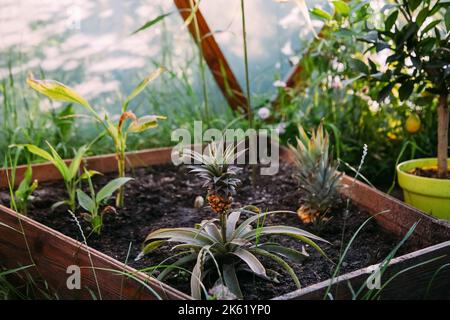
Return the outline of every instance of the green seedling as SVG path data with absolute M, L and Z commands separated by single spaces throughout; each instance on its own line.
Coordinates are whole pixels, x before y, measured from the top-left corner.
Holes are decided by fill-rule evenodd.
M 125 177 L 125 169 L 126 159 L 125 154 L 127 146 L 128 133 L 139 133 L 158 126 L 158 121 L 167 117 L 156 115 L 148 115 L 138 118 L 133 112 L 128 111 L 129 103 L 141 93 L 149 83 L 156 79 L 165 69 L 160 67 L 149 75 L 135 87 L 122 104 L 121 109 L 121 115 L 117 123 L 112 122 L 107 114 L 103 117 L 90 105 L 88 101 L 75 91 L 62 83 L 52 80 L 37 80 L 30 74 L 27 80 L 28 85 L 35 90 L 53 100 L 81 104 L 97 122 L 101 123 L 107 134 L 113 139 L 117 161 L 118 177 Z M 117 191 L 116 206 L 121 208 L 124 204 L 124 189 L 122 185 Z M 126 125 L 127 120 L 131 120 L 130 124 Z
M 79 176 L 79 172 L 82 160 L 90 145 L 84 145 L 77 150 L 74 159 L 68 164 L 66 163 L 51 144 L 47 140 L 46 142 L 50 150 L 50 153 L 43 149 L 31 144 L 15 145 L 18 147 L 24 147 L 31 153 L 39 157 L 48 161 L 54 165 L 59 172 L 64 181 L 68 196 L 68 200 L 61 201 L 56 203 L 51 207 L 54 209 L 60 205 L 67 204 L 72 211 L 75 210 L 76 204 L 76 190 L 80 182 L 80 181 L 98 173 L 97 171 L 91 170 L 87 171 Z
M 92 232 L 100 235 L 103 225 L 103 216 L 107 213 L 115 213 L 115 208 L 114 208 L 105 204 L 113 193 L 132 179 L 133 178 L 125 177 L 117 178 L 111 181 L 102 188 L 96 193 L 89 173 L 85 170 L 89 186 L 89 195 L 80 189 L 76 190 L 79 205 L 88 212 L 82 214 L 82 218 L 91 224 Z

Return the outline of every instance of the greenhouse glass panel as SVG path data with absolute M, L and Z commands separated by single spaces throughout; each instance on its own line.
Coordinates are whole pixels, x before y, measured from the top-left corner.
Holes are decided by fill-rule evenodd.
M 146 90 L 133 104 L 132 109 L 138 114 L 173 114 L 163 127 L 184 126 L 184 119 L 193 118 L 202 119 L 204 104 L 200 79 L 198 50 L 182 20 L 173 1 L 161 0 L 144 1 L 136 0 L 127 1 L 111 0 L 88 1 L 84 0 L 39 1 L 31 0 L 20 1 L 0 0 L 0 78 L 4 82 L 11 77 L 15 87 L 21 87 L 24 96 L 38 97 L 24 85 L 27 73 L 32 72 L 37 79 L 43 77 L 57 80 L 71 86 L 98 108 L 106 110 L 117 118 L 119 113 L 120 99 L 128 93 L 149 73 L 162 64 L 168 71 Z M 231 120 L 232 115 L 221 92 L 216 85 L 208 68 L 205 68 L 207 86 L 208 102 L 211 113 L 221 113 L 224 123 Z M 30 112 L 46 111 L 56 114 L 65 104 L 52 102 L 47 99 L 36 100 L 36 104 L 30 103 Z M 169 12 L 170 13 L 151 27 L 136 34 L 131 34 L 147 22 Z M 89 120 L 81 119 L 75 125 L 81 125 Z M 159 142 L 154 143 L 170 144 L 168 141 Z
M 247 41 L 251 90 L 252 95 L 265 99 L 276 93 L 276 87 L 282 85 L 282 81 L 289 72 L 299 61 L 309 42 L 321 28 L 323 23 L 316 19 L 311 20 L 311 25 L 305 19 L 298 1 L 279 1 L 254 0 L 245 2 Z M 202 1 L 200 7 L 227 59 L 243 87 L 245 87 L 245 76 L 241 13 L 241 0 L 218 0 L 216 1 Z M 331 11 L 328 1 L 324 0 L 305 1 L 309 9 L 319 6 L 325 10 Z

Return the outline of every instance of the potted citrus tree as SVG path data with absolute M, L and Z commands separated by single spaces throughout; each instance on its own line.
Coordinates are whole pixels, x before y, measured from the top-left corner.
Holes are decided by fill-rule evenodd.
M 413 94 L 430 96 L 430 107 L 436 107 L 437 113 L 437 158 L 417 159 L 401 163 L 397 167 L 398 181 L 404 192 L 404 197 L 406 202 L 418 208 L 439 218 L 450 220 L 450 180 L 448 154 L 448 128 L 449 122 L 448 99 L 450 83 L 450 2 L 425 0 L 397 0 L 383 9 L 389 11 L 382 27 L 367 27 L 367 33 L 360 39 L 370 44 L 370 49 L 378 51 L 389 50 L 384 71 L 379 70 L 378 66 L 369 59 L 360 63 L 360 70 L 368 76 L 371 80 L 385 83 L 378 95 L 378 100 L 385 101 L 394 90 L 402 101 L 409 99 Z

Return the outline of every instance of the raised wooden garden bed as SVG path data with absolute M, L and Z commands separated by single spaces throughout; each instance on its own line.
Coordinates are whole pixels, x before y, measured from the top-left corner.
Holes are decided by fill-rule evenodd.
M 58 294 L 59 298 L 82 299 L 92 299 L 92 291 L 99 298 L 96 283 L 100 283 L 100 293 L 102 299 L 155 299 L 159 297 L 165 299 L 191 299 L 187 295 L 81 243 L 33 220 L 22 216 L 3 206 L 0 206 L 0 266 L 13 267 L 35 264 L 36 268 L 27 270 L 34 275 L 42 277 Z M 436 270 L 450 261 L 450 227 L 448 223 L 437 220 L 391 197 L 349 177 L 344 177 L 344 183 L 349 186 L 342 191 L 354 204 L 373 215 L 386 210 L 384 214 L 376 215 L 375 219 L 382 228 L 402 238 L 412 225 L 420 220 L 416 230 L 408 241 L 418 248 L 425 248 L 394 259 L 384 277 L 386 279 L 402 270 L 415 266 L 396 277 L 383 291 L 383 298 L 423 298 L 428 285 Z M 343 299 L 352 297 L 347 282 L 351 283 L 354 288 L 358 288 L 374 270 L 369 267 L 346 274 L 335 279 L 331 293 L 335 299 Z M 135 168 L 170 163 L 171 147 L 128 153 L 128 165 Z M 279 297 L 276 299 L 322 299 L 330 281 L 328 280 Z M 431 286 L 430 297 L 448 298 L 450 294 L 450 272 L 444 268 L 435 278 Z M 115 155 L 106 155 L 85 159 L 89 168 L 106 173 L 116 171 Z M 82 290 L 68 290 L 66 286 L 67 275 L 66 270 L 69 265 L 82 265 Z M 41 182 L 59 180 L 59 174 L 51 164 L 38 164 L 33 167 L 34 176 Z M 292 159 L 290 152 L 282 148 L 280 153 L 283 160 L 288 162 Z M 3 169 L 0 173 L 0 188 L 6 187 L 6 173 Z M 17 182 L 21 179 L 26 167 L 19 167 L 17 171 Z M 134 279 L 116 272 L 111 270 L 129 273 Z M 95 265 L 95 274 L 90 266 Z M 150 287 L 158 296 L 151 292 Z

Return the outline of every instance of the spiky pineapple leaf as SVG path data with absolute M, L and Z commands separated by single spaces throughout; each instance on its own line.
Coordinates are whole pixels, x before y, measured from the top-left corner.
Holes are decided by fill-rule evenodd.
M 231 238 L 236 228 L 236 225 L 240 218 L 241 213 L 240 211 L 236 211 L 229 214 L 229 216 L 227 218 L 227 222 L 226 233 L 227 241 Z
M 265 277 L 267 277 L 266 271 L 264 267 L 260 261 L 249 251 L 242 248 L 239 248 L 235 251 L 231 253 L 235 255 L 245 262 L 255 274 Z
M 241 290 L 237 276 L 236 271 L 234 264 L 224 264 L 223 267 L 223 276 L 225 284 L 228 287 L 232 293 L 238 297 L 238 299 L 243 299 L 243 295 Z
M 301 285 L 299 280 L 294 270 L 290 267 L 288 263 L 287 263 L 281 258 L 276 255 L 264 250 L 256 248 L 249 249 L 249 250 L 256 254 L 267 257 L 273 260 L 286 270 L 286 272 L 290 275 L 297 287 L 297 288 L 301 288 Z
M 277 254 L 278 255 L 288 259 L 296 263 L 300 263 L 306 259 L 309 256 L 305 253 L 303 253 L 294 249 L 282 246 L 278 244 L 262 244 L 255 247 L 255 248 L 264 250 L 268 252 Z
M 241 235 L 243 238 L 251 240 L 258 236 L 267 235 L 273 235 L 277 234 L 282 235 L 306 237 L 312 239 L 324 242 L 329 243 L 328 241 L 309 232 L 301 229 L 289 226 L 266 226 L 253 230 Z
M 246 212 L 254 215 L 249 218 L 248 218 L 240 224 L 232 234 L 232 238 L 237 238 L 241 237 L 241 234 L 246 231 L 248 226 L 257 221 L 261 221 L 267 216 L 275 214 L 288 213 L 292 214 L 296 214 L 295 212 L 291 211 L 273 211 L 257 214 L 256 214 L 252 211 L 242 209 L 239 211 Z
M 161 281 L 162 281 L 168 276 L 170 272 L 174 270 L 178 267 L 191 262 L 197 260 L 198 255 L 193 253 L 194 254 L 189 254 L 182 257 L 170 265 L 165 268 L 158 276 L 157 279 Z
M 207 234 L 203 231 L 192 228 L 164 228 L 155 231 L 149 234 L 146 238 L 145 242 L 150 240 L 161 239 L 168 239 L 168 241 L 177 242 L 184 242 L 192 244 L 197 244 L 202 246 L 214 244 L 214 239 Z
M 148 243 L 142 248 L 141 253 L 142 254 L 144 255 L 149 253 L 154 250 L 155 250 L 163 245 L 163 244 L 167 242 L 164 240 L 156 240 L 158 241 L 153 241 L 149 243 Z
M 209 250 L 210 246 L 205 246 L 199 252 L 197 257 L 197 261 L 192 271 L 191 278 L 191 295 L 194 299 L 199 300 L 201 299 L 202 285 L 203 275 L 202 277 L 203 267 L 205 262 L 207 258 L 207 251 Z

